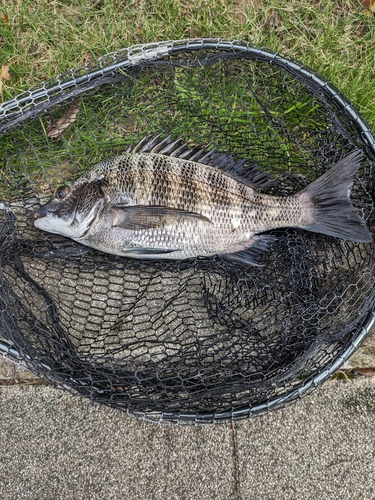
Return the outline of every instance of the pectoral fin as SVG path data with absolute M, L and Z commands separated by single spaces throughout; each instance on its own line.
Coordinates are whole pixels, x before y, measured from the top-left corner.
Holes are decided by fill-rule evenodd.
M 157 248 L 123 247 L 123 255 L 133 258 L 137 258 L 152 259 L 156 258 L 163 259 L 162 257 L 171 258 L 167 256 L 176 252 L 180 251 L 180 249 L 171 249 Z
M 145 206 L 141 205 L 129 206 L 121 206 L 117 205 L 112 208 L 113 216 L 112 226 L 130 230 L 143 230 L 153 228 L 158 228 L 182 222 L 182 221 L 190 219 L 200 219 L 206 222 L 211 222 L 209 219 L 199 214 L 182 210 L 160 206 Z

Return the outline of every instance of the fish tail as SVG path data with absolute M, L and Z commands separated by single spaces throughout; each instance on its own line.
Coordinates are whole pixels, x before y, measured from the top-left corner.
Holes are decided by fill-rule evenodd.
M 310 215 L 305 218 L 313 221 L 303 226 L 304 229 L 337 237 L 356 242 L 368 242 L 372 241 L 372 237 L 365 225 L 365 221 L 356 212 L 350 199 L 350 193 L 362 155 L 361 151 L 355 151 L 341 160 L 327 172 L 300 192 L 298 196 L 305 200 L 310 200 Z

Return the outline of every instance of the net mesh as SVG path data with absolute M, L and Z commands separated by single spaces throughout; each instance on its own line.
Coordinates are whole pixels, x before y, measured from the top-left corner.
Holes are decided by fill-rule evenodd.
M 55 385 L 141 417 L 160 422 L 210 422 L 243 417 L 285 404 L 324 380 L 346 359 L 369 329 L 373 319 L 375 262 L 373 244 L 359 244 L 296 229 L 271 231 L 278 238 L 260 267 L 240 265 L 218 257 L 172 262 L 138 261 L 94 251 L 81 253 L 81 246 L 66 238 L 34 229 L 33 214 L 59 184 L 76 178 L 95 163 L 123 151 L 146 135 L 171 135 L 187 142 L 246 159 L 241 176 L 255 163 L 271 178 L 278 179 L 265 192 L 277 195 L 290 195 L 313 181 L 356 147 L 365 153 L 351 196 L 354 205 L 372 231 L 374 212 L 372 168 L 375 156 L 375 142 L 367 125 L 346 98 L 330 84 L 297 63 L 239 42 L 188 40 L 134 47 L 103 57 L 90 66 L 69 72 L 34 88 L 0 107 L 1 154 L 0 185 L 0 349 Z

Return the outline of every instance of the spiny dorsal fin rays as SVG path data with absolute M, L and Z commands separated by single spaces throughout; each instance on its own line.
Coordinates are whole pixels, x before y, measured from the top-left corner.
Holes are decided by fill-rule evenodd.
M 263 188 L 268 187 L 274 184 L 275 180 L 270 180 L 268 176 L 260 172 L 257 164 L 251 160 L 247 159 L 238 160 L 229 154 L 213 150 L 211 151 L 197 146 L 192 148 L 180 138 L 173 141 L 171 135 L 161 140 L 161 133 L 156 136 L 152 137 L 146 136 L 135 146 L 131 145 L 127 148 L 126 153 L 145 153 L 160 154 L 185 160 L 191 161 L 218 168 L 234 178 L 252 187 L 258 188 Z

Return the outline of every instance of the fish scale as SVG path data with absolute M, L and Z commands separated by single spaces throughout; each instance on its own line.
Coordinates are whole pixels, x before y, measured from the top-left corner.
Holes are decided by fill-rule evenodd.
M 372 240 L 363 220 L 356 213 L 349 196 L 362 156 L 357 150 L 341 160 L 330 170 L 300 192 L 288 197 L 276 197 L 261 193 L 245 179 L 238 178 L 234 173 L 245 164 L 243 159 L 239 163 L 230 155 L 195 149 L 191 151 L 180 142 L 168 139 L 146 141 L 123 154 L 103 161 L 90 169 L 69 188 L 65 186 L 57 189 L 52 199 L 35 214 L 37 228 L 67 236 L 85 245 L 106 252 L 133 258 L 156 259 L 182 259 L 219 255 L 246 264 L 257 264 L 261 254 L 271 245 L 273 237 L 261 233 L 277 228 L 294 227 L 360 242 L 368 242 Z M 265 178 L 253 169 L 254 182 L 261 186 Z

